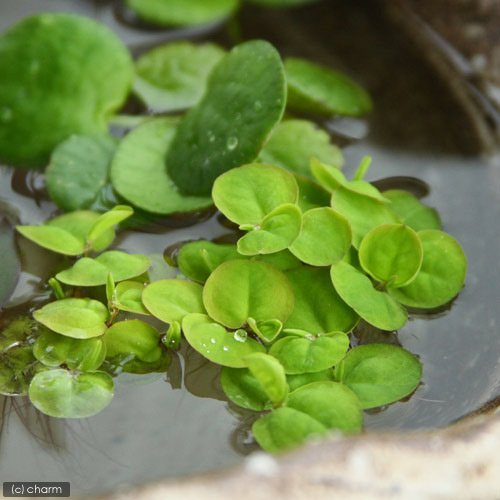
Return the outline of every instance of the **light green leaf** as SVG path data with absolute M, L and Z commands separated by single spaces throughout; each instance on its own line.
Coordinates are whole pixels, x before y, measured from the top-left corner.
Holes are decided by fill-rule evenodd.
M 245 255 L 268 254 L 275 253 L 287 249 L 298 236 L 301 231 L 302 215 L 300 209 L 295 204 L 284 204 L 274 210 L 264 217 L 260 225 L 255 226 L 246 234 L 238 240 L 237 249 L 239 253 Z
M 136 63 L 136 78 L 134 84 L 134 92 L 148 107 L 156 112 L 176 111 L 193 107 L 201 98 L 205 90 L 208 77 L 213 68 L 226 53 L 222 48 L 212 43 L 196 44 L 186 41 L 170 42 L 155 48 L 140 57 Z
M 374 278 L 380 282 L 387 283 L 392 287 L 396 288 L 409 283 L 415 278 L 420 269 L 423 258 L 423 249 L 422 244 L 416 232 L 408 226 L 397 224 L 385 224 L 372 229 L 363 239 L 359 248 L 359 258 L 362 268 Z
M 290 283 L 282 272 L 263 262 L 243 260 L 232 260 L 222 264 L 211 274 L 206 283 L 203 292 L 203 302 L 208 313 L 213 319 L 230 328 L 238 328 L 244 325 L 251 316 L 257 321 L 275 319 L 285 322 L 292 310 L 294 301 L 293 293 Z
M 144 306 L 142 302 L 142 294 L 144 289 L 144 285 L 136 281 L 123 281 L 116 286 L 115 295 L 115 299 L 113 300 L 113 304 L 117 309 L 144 315 L 149 315 L 149 311 Z
M 349 347 L 349 340 L 346 334 L 338 332 L 329 335 L 311 339 L 303 337 L 288 336 L 280 339 L 271 346 L 269 354 L 277 358 L 283 366 L 287 374 L 298 374 L 316 372 L 322 371 L 335 365 L 343 358 Z
M 134 371 L 132 370 L 127 370 L 127 365 L 133 362 L 156 363 L 162 356 L 162 350 L 160 344 L 160 334 L 154 327 L 140 320 L 135 319 L 125 321 L 117 322 L 108 329 L 104 337 L 104 341 L 107 349 L 106 359 L 114 364 L 121 365 L 125 371 Z
M 220 365 L 235 368 L 243 368 L 247 366 L 243 358 L 250 354 L 258 352 L 264 352 L 265 350 L 261 344 L 250 338 L 243 338 L 236 332 L 229 332 L 222 326 L 203 314 L 190 314 L 185 316 L 182 322 L 182 328 L 186 339 L 193 348 L 209 360 Z
M 302 220 L 302 228 L 299 235 L 295 240 L 290 247 L 290 251 L 303 262 L 315 266 L 327 266 L 336 263 L 344 257 L 351 245 L 352 238 L 352 234 L 350 226 L 346 218 L 328 207 L 321 207 L 312 209 L 304 213 Z
M 188 112 L 180 124 L 167 156 L 168 173 L 183 193 L 196 195 L 209 195 L 214 181 L 220 175 L 230 169 L 254 161 L 257 157 L 263 144 L 274 127 L 282 119 L 286 98 L 286 85 L 283 65 L 276 49 L 268 42 L 257 40 L 247 42 L 233 48 L 229 54 L 222 59 L 211 74 L 204 97 L 199 104 Z
M 271 406 L 269 397 L 258 380 L 252 374 L 247 368 L 231 368 L 224 366 L 221 371 L 220 381 L 225 395 L 234 403 L 238 406 L 251 410 L 258 411 L 262 411 Z
M 445 304 L 454 298 L 464 286 L 467 268 L 467 259 L 459 243 L 451 236 L 439 230 L 424 230 L 417 233 L 423 245 L 423 259 L 421 268 L 415 279 L 409 285 L 399 288 L 390 288 L 389 292 L 396 300 L 410 307 L 423 308 L 434 308 Z
M 258 380 L 268 397 L 275 407 L 281 405 L 286 399 L 289 391 L 283 366 L 279 362 L 276 358 L 264 353 L 255 353 L 245 356 L 244 360 L 251 374 Z
M 98 197 L 107 182 L 109 166 L 117 147 L 117 140 L 106 134 L 96 134 L 92 135 L 73 135 L 57 146 L 50 157 L 50 163 L 46 171 L 46 183 L 49 194 L 58 207 L 65 211 L 72 211 L 91 207 Z
M 344 74 L 334 71 L 327 67 L 316 64 L 303 59 L 293 58 L 287 58 L 285 63 L 288 85 L 288 107 L 293 110 L 309 113 L 313 112 L 324 116 L 337 115 L 361 116 L 371 111 L 372 105 L 371 100 L 366 91 Z
M 17 226 L 16 230 L 28 239 L 40 246 L 60 254 L 72 256 L 80 255 L 84 252 L 85 244 L 83 240 L 79 239 L 67 231 L 61 228 L 44 225 L 45 226 Z
M 186 26 L 214 22 L 227 17 L 238 7 L 238 0 L 126 0 L 126 5 L 131 9 L 142 19 L 149 22 L 160 25 L 173 26 Z
M 420 382 L 422 374 L 422 366 L 416 357 L 398 346 L 386 344 L 370 344 L 356 347 L 352 349 L 335 369 L 335 376 L 338 381 L 347 385 L 358 397 L 364 409 L 377 407 L 397 401 L 412 393 Z
M 307 177 L 311 176 L 309 165 L 312 157 L 339 168 L 343 165 L 343 158 L 341 150 L 330 142 L 330 137 L 328 133 L 316 126 L 313 122 L 295 119 L 282 121 L 276 128 L 260 153 L 259 158 L 261 162 L 282 167 Z
M 355 327 L 359 319 L 358 315 L 341 299 L 332 285 L 329 271 L 325 269 L 315 269 L 307 266 L 303 266 L 286 273 L 292 286 L 295 298 L 294 309 L 285 324 L 285 328 L 299 329 L 307 331 L 314 335 L 336 331 L 349 332 Z
M 91 227 L 87 236 L 87 241 L 93 244 L 93 242 L 97 241 L 111 229 L 113 229 L 117 225 L 133 215 L 134 211 L 131 207 L 123 205 L 117 205 L 110 210 L 100 215 L 99 216 Z
M 195 281 L 203 283 L 207 280 L 212 271 L 225 261 L 237 258 L 245 258 L 237 252 L 236 245 L 222 244 L 218 244 L 204 240 L 185 243 L 179 251 L 177 258 L 177 264 L 183 275 Z
M 417 197 L 407 191 L 394 189 L 394 190 L 383 191 L 383 195 L 391 202 L 390 208 L 400 219 L 403 223 L 409 226 L 416 231 L 428 229 L 435 229 L 440 230 L 442 226 L 438 212 L 433 208 L 427 206 L 419 201 Z
M 161 118 L 148 121 L 133 130 L 121 141 L 111 165 L 110 175 L 112 184 L 118 193 L 135 206 L 152 213 L 166 215 L 196 210 L 210 206 L 212 202 L 210 197 L 190 196 L 182 195 L 168 174 L 165 165 L 165 158 L 176 130 L 177 120 L 172 118 Z
M 254 163 L 230 170 L 216 179 L 212 192 L 213 199 L 218 209 L 230 220 L 240 225 L 260 225 L 265 217 L 279 207 L 285 204 L 295 204 L 298 198 L 298 187 L 294 175 L 278 167 Z
M 252 427 L 252 431 L 257 442 L 264 450 L 270 453 L 284 452 L 305 443 L 308 439 L 321 437 L 327 434 L 327 428 L 317 420 L 302 412 L 286 407 L 282 407 L 266 415 L 255 422 Z
M 345 433 L 356 433 L 362 431 L 363 419 L 360 402 L 355 393 L 344 384 L 328 381 L 319 381 L 304 386 L 290 393 L 287 406 L 313 417 L 327 428 L 339 430 Z
M 33 405 L 44 414 L 54 417 L 63 418 L 85 418 L 95 415 L 108 406 L 113 397 L 114 386 L 112 378 L 104 372 L 89 372 L 81 373 L 69 372 L 63 369 L 55 369 L 38 373 L 33 379 L 29 388 L 29 397 Z
M 203 289 L 201 285 L 193 282 L 177 279 L 168 279 L 155 282 L 145 287 L 142 297 L 143 304 L 152 315 L 167 323 L 177 322 L 181 322 L 186 315 L 193 313 L 205 314 L 205 308 L 203 304 L 202 295 Z
M 89 134 L 106 132 L 108 117 L 122 106 L 129 92 L 133 75 L 133 65 L 128 51 L 115 34 L 105 26 L 85 17 L 60 13 L 42 13 L 22 20 L 11 28 L 0 37 L 0 126 L 0 162 L 28 167 L 45 165 L 53 149 L 72 134 Z
M 59 367 L 65 364 L 70 370 L 89 371 L 97 370 L 104 361 L 106 354 L 106 346 L 101 338 L 78 339 L 70 338 L 48 330 L 44 330 L 33 345 L 33 354 L 40 362 L 46 366 L 53 367 Z
M 107 328 L 105 322 L 108 318 L 108 310 L 103 304 L 95 300 L 84 298 L 68 298 L 47 304 L 33 313 L 34 318 L 48 328 L 59 334 L 76 339 L 86 339 L 100 336 L 104 334 Z
M 266 344 L 273 342 L 278 336 L 281 332 L 283 328 L 283 324 L 281 321 L 277 320 L 255 321 L 251 316 L 248 320 L 248 325 L 257 336 Z
M 337 292 L 340 296 L 359 316 L 372 325 L 382 330 L 389 331 L 399 330 L 407 321 L 407 312 L 388 294 L 382 291 L 376 290 L 369 278 L 356 268 L 342 261 L 332 266 L 331 271 L 331 276 L 333 284 Z

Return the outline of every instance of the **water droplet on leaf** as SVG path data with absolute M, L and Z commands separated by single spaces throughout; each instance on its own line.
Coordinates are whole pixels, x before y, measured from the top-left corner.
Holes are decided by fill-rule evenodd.
M 235 136 L 228 138 L 227 143 L 227 149 L 231 151 L 233 151 L 238 145 L 238 140 Z

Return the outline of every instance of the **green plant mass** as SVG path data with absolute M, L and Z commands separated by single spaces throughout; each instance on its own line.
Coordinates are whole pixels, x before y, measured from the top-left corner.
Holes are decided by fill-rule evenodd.
M 114 395 L 114 379 L 124 372 L 136 375 L 163 373 L 188 351 L 216 370 L 217 385 L 231 404 L 254 412 L 252 431 L 256 441 L 266 452 L 283 452 L 321 435 L 359 433 L 363 428 L 363 411 L 401 401 L 419 388 L 425 366 L 402 346 L 384 343 L 384 335 L 402 329 L 413 313 L 446 305 L 457 296 L 466 281 L 467 259 L 459 243 L 443 230 L 439 214 L 407 191 L 395 189 L 383 192 L 364 178 L 372 160 L 364 157 L 352 178 L 343 173 L 344 157 L 319 117 L 365 115 L 373 105 L 368 93 L 348 76 L 308 60 L 289 58 L 283 61 L 277 49 L 265 40 L 245 41 L 227 50 L 211 43 L 169 42 L 144 53 L 134 64 L 128 50 L 112 32 L 88 19 L 62 14 L 41 14 L 20 22 L 0 37 L 0 160 L 14 167 L 46 167 L 44 181 L 57 213 L 44 222 L 17 224 L 18 240 L 38 245 L 58 260 L 45 288 L 43 301 L 32 303 L 24 318 L 14 320 L 0 332 L 0 394 L 27 395 L 37 410 L 56 418 L 87 418 L 107 408 Z M 172 27 L 221 22 L 232 16 L 236 23 L 240 4 L 237 0 L 127 0 L 127 8 L 143 21 Z M 158 251 L 124 252 L 122 229 L 146 230 L 154 222 L 159 242 L 165 232 L 209 217 L 229 229 L 223 240 L 212 240 L 194 224 L 186 233 L 190 239 L 165 252 L 166 265 Z M 0 245 L 7 267 L 0 269 L 0 301 L 8 300 L 19 274 L 12 227 L 0 220 Z M 136 117 L 115 115 L 132 91 L 149 109 Z M 314 0 L 251 0 L 262 7 L 295 7 Z M 355 336 L 363 329 L 377 330 L 377 343 L 363 343 Z

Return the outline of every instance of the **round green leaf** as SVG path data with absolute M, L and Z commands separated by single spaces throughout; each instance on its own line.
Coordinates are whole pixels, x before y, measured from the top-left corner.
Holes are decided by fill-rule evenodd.
M 114 388 L 112 379 L 107 373 L 99 372 L 73 373 L 62 369 L 55 369 L 38 373 L 33 379 L 29 388 L 29 397 L 33 405 L 44 414 L 54 417 L 63 418 L 85 418 L 95 415 L 104 409 L 112 401 Z
M 335 263 L 342 259 L 347 252 L 351 244 L 352 234 L 350 226 L 347 220 L 341 215 L 329 207 L 313 208 L 304 214 L 302 220 L 302 228 L 299 235 L 295 240 L 290 247 L 290 251 L 303 262 L 315 266 L 327 266 Z
M 331 271 L 331 276 L 333 284 L 337 292 L 340 296 L 359 316 L 372 325 L 386 331 L 392 331 L 397 330 L 403 326 L 407 320 L 407 312 L 389 294 L 375 289 L 370 279 L 356 268 L 342 261 L 332 266 Z
M 182 274 L 195 281 L 203 283 L 207 280 L 212 271 L 218 267 L 224 261 L 239 258 L 243 258 L 238 252 L 235 245 L 223 244 L 218 244 L 204 240 L 185 243 L 179 251 L 177 258 L 177 264 Z
M 88 208 L 94 203 L 107 182 L 109 166 L 117 147 L 116 140 L 107 134 L 99 134 L 95 135 L 73 135 L 56 147 L 51 156 L 49 165 L 46 171 L 46 183 L 49 194 L 58 207 L 65 211 L 71 211 Z
M 276 165 L 308 177 L 312 176 L 308 165 L 312 157 L 339 168 L 343 165 L 343 158 L 341 150 L 330 142 L 330 135 L 325 131 L 319 128 L 312 122 L 304 120 L 285 120 L 278 125 L 260 153 L 259 160 L 264 163 Z
M 346 433 L 356 433 L 362 431 L 363 419 L 360 402 L 356 395 L 353 391 L 343 384 L 329 381 L 320 381 L 303 386 L 291 393 L 287 401 L 287 406 L 306 414 L 314 418 L 329 429 L 336 429 Z
M 293 175 L 278 167 L 254 163 L 230 170 L 216 179 L 212 192 L 214 202 L 219 210 L 230 220 L 240 225 L 259 225 L 265 217 L 279 207 L 285 204 L 294 204 L 298 198 L 298 187 Z
M 214 22 L 229 16 L 238 7 L 238 0 L 126 0 L 126 5 L 134 11 L 141 19 L 155 24 L 171 26 L 183 26 Z
M 63 283 L 74 286 L 88 286 L 86 287 L 105 285 L 110 272 L 115 282 L 122 281 L 142 275 L 149 268 L 151 264 L 150 260 L 147 256 L 138 254 L 131 255 L 120 251 L 109 251 L 102 254 L 95 259 L 85 257 L 78 260 L 72 267 L 57 274 L 56 278 Z
M 76 237 L 67 231 L 60 228 L 43 225 L 41 226 L 17 226 L 16 230 L 28 239 L 40 246 L 49 250 L 65 255 L 74 256 L 81 255 L 84 251 L 85 245 L 84 241 Z
M 440 230 L 442 226 L 439 215 L 435 209 L 427 206 L 421 202 L 417 197 L 407 191 L 399 190 L 385 190 L 383 194 L 391 203 L 390 208 L 400 219 L 403 223 L 409 226 L 416 231 L 428 229 L 433 229 Z
M 301 231 L 302 215 L 300 209 L 295 204 L 284 204 L 274 210 L 264 217 L 261 224 L 253 227 L 248 233 L 238 240 L 237 249 L 239 253 L 245 255 L 268 254 L 275 253 L 288 248 L 297 237 Z
M 205 313 L 205 308 L 203 304 L 202 295 L 203 289 L 201 285 L 193 282 L 177 279 L 168 279 L 154 282 L 145 287 L 142 297 L 143 304 L 152 315 L 167 323 L 181 322 L 186 315 L 193 313 L 197 313 L 201 314 Z
M 226 53 L 222 48 L 212 43 L 196 44 L 184 41 L 170 43 L 157 47 L 143 55 L 136 61 L 136 71 L 137 75 L 134 84 L 134 91 L 148 107 L 156 112 L 176 111 L 192 107 L 200 100 L 205 90 L 208 77 L 213 68 Z
M 395 288 L 408 284 L 415 278 L 422 264 L 423 256 L 423 249 L 422 244 L 416 232 L 408 226 L 397 224 L 385 224 L 372 229 L 363 239 L 359 248 L 359 261 L 364 270 L 379 282 L 386 283 Z
M 394 298 L 407 306 L 419 308 L 434 308 L 445 304 L 455 297 L 464 286 L 467 268 L 467 259 L 459 243 L 448 234 L 438 230 L 425 230 L 417 233 L 423 245 L 423 259 L 421 268 L 415 279 L 409 285 L 399 288 L 390 288 L 389 291 Z
M 77 339 L 86 339 L 100 336 L 104 334 L 107 328 L 105 322 L 108 318 L 108 310 L 103 304 L 95 300 L 84 298 L 68 298 L 47 304 L 33 313 L 35 319 L 51 330 L 65 336 Z
M 144 285 L 136 281 L 124 281 L 117 284 L 114 295 L 113 304 L 117 309 L 144 315 L 149 315 L 148 311 L 144 306 L 142 302 L 142 294 L 144 289 Z
M 46 366 L 53 367 L 59 367 L 65 364 L 70 370 L 89 371 L 97 370 L 104 361 L 106 354 L 106 346 L 101 338 L 79 339 L 70 338 L 56 333 L 46 329 L 37 339 L 33 346 L 33 354 L 40 362 Z
M 92 134 L 106 131 L 108 117 L 122 105 L 126 98 L 132 82 L 133 72 L 131 57 L 122 42 L 105 26 L 85 17 L 59 13 L 44 13 L 22 20 L 0 37 L 0 117 L 0 160 L 6 163 L 23 166 L 43 166 L 54 148 L 72 134 Z
M 162 355 L 162 350 L 160 344 L 160 334 L 154 327 L 140 320 L 128 320 L 115 323 L 107 331 L 104 337 L 107 351 L 106 358 L 115 364 L 119 364 L 128 363 L 132 361 L 139 361 L 147 363 L 153 363 L 159 360 Z
M 356 347 L 352 349 L 335 369 L 335 378 L 349 387 L 358 397 L 364 409 L 377 407 L 397 401 L 412 393 L 419 384 L 422 374 L 422 366 L 418 359 L 407 351 L 395 345 L 383 344 L 370 344 Z
M 209 197 L 187 196 L 182 195 L 167 173 L 165 166 L 165 158 L 176 129 L 177 120 L 170 118 L 161 118 L 148 121 L 138 127 L 128 134 L 121 142 L 112 161 L 110 173 L 112 185 L 118 193 L 135 206 L 152 213 L 165 215 L 196 210 L 210 206 L 212 202 Z
M 267 42 L 258 40 L 244 43 L 233 48 L 230 53 L 223 58 L 211 74 L 204 97 L 199 104 L 188 112 L 180 124 L 167 156 L 168 173 L 183 193 L 201 195 L 209 195 L 214 181 L 219 175 L 232 168 L 254 161 L 257 157 L 263 144 L 274 127 L 282 119 L 286 98 L 286 85 L 283 65 L 276 49 Z
M 310 339 L 303 337 L 288 336 L 281 339 L 274 343 L 269 350 L 269 354 L 277 358 L 283 366 L 287 374 L 298 374 L 316 372 L 322 371 L 335 365 L 343 358 L 349 347 L 349 340 L 346 334 L 340 332 L 325 336 Z
M 289 389 L 287 384 L 285 372 L 283 367 L 276 358 L 264 353 L 256 353 L 245 356 L 244 360 L 251 374 L 258 380 L 268 397 L 275 407 L 282 404 L 287 397 Z
M 291 286 L 287 278 L 282 272 L 263 262 L 243 260 L 232 260 L 221 264 L 209 277 L 203 290 L 203 302 L 208 313 L 213 319 L 230 328 L 238 328 L 244 325 L 250 317 L 257 321 L 275 319 L 285 322 L 293 309 L 294 298 Z
M 236 332 L 229 332 L 222 326 L 203 314 L 190 314 L 185 316 L 182 322 L 182 329 L 187 340 L 192 347 L 206 358 L 211 361 L 220 365 L 235 368 L 242 368 L 247 367 L 243 357 L 253 353 L 265 351 L 264 347 L 259 343 L 249 337 L 243 338 Z
M 328 116 L 332 114 L 354 116 L 361 116 L 371 111 L 372 105 L 371 100 L 366 91 L 344 74 L 332 70 L 303 59 L 289 58 L 284 61 L 288 84 L 288 107 L 293 110 L 309 113 L 313 112 L 319 114 Z
M 226 396 L 234 403 L 238 406 L 251 410 L 258 411 L 262 411 L 270 406 L 270 401 L 269 397 L 263 388 L 261 384 L 252 374 L 247 368 L 231 368 L 224 366 L 221 371 L 221 375 L 220 379 L 222 388 Z
M 327 428 L 317 420 L 304 413 L 288 407 L 284 407 L 273 411 L 256 421 L 252 427 L 252 431 L 257 442 L 264 450 L 270 453 L 284 452 L 300 445 L 312 438 L 327 435 Z
M 285 328 L 299 329 L 307 331 L 314 335 L 336 331 L 349 332 L 358 324 L 359 317 L 339 296 L 332 285 L 329 271 L 325 268 L 315 269 L 307 266 L 303 266 L 286 273 L 292 286 L 295 298 L 294 309 L 285 324 Z

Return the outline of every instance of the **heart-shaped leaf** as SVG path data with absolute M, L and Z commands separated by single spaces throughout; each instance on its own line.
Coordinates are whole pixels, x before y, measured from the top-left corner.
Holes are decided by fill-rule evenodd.
M 347 385 L 357 396 L 361 402 L 362 408 L 366 409 L 380 406 L 397 401 L 412 393 L 420 382 L 422 374 L 422 367 L 417 358 L 405 350 L 397 346 L 386 344 L 370 344 L 356 347 L 352 349 L 335 369 L 335 376 L 338 381 Z
M 292 286 L 295 298 L 294 309 L 285 324 L 285 328 L 299 329 L 307 331 L 314 335 L 336 331 L 349 332 L 355 327 L 359 319 L 358 315 L 341 299 L 332 285 L 329 271 L 325 269 L 315 269 L 307 266 L 303 266 L 286 273 Z
M 168 279 L 154 282 L 147 286 L 143 291 L 142 300 L 145 307 L 152 315 L 167 323 L 181 322 L 185 316 L 194 313 L 205 314 L 205 308 L 203 304 L 202 295 L 203 289 L 201 285 L 193 282 L 177 279 Z
M 304 214 L 302 220 L 302 228 L 298 237 L 295 239 L 290 247 L 290 251 L 303 262 L 315 266 L 328 266 L 342 259 L 347 252 L 351 244 L 352 238 L 352 234 L 350 226 L 347 220 L 341 215 L 329 207 L 313 208 Z
M 46 171 L 46 183 L 49 194 L 53 201 L 64 211 L 72 211 L 91 207 L 98 197 L 107 182 L 109 166 L 117 147 L 117 140 L 106 134 L 99 134 L 95 135 L 73 135 L 56 147 L 51 156 L 49 165 Z
M 255 321 L 251 316 L 248 320 L 248 324 L 254 333 L 266 344 L 273 342 L 281 332 L 283 328 L 283 324 L 281 321 L 277 320 Z
M 300 210 L 297 205 L 291 204 L 284 204 L 274 210 L 264 217 L 263 221 L 258 226 L 254 226 L 248 233 L 238 240 L 237 248 L 239 253 L 245 255 L 268 254 L 275 253 L 288 248 L 297 237 L 301 231 L 302 215 Z
M 106 347 L 102 338 L 78 339 L 71 338 L 56 333 L 46 329 L 37 339 L 33 346 L 33 354 L 40 362 L 46 366 L 53 367 L 59 367 L 65 364 L 70 370 L 89 371 L 97 370 L 104 361 L 106 354 Z
M 264 347 L 259 343 L 248 337 L 242 337 L 236 332 L 229 332 L 222 326 L 203 314 L 188 314 L 182 322 L 182 329 L 187 340 L 192 347 L 206 358 L 211 361 L 220 365 L 236 368 L 240 368 L 247 367 L 243 357 L 253 353 L 265 351 Z
M 465 282 L 467 267 L 467 259 L 459 243 L 451 236 L 439 230 L 425 230 L 417 232 L 423 246 L 423 259 L 421 268 L 415 279 L 409 285 L 399 288 L 390 288 L 389 291 L 394 298 L 407 306 L 419 308 L 434 308 L 445 304 L 454 298 L 459 293 Z
M 113 397 L 114 386 L 112 378 L 104 372 L 94 372 L 74 373 L 61 369 L 55 369 L 38 373 L 33 379 L 29 388 L 29 397 L 33 405 L 44 414 L 54 417 L 63 418 L 85 418 L 95 415 L 108 406 Z
M 211 74 L 208 83 L 206 92 L 201 102 L 187 113 L 180 124 L 167 156 L 167 166 L 169 175 L 183 193 L 195 195 L 209 195 L 214 181 L 220 175 L 230 169 L 254 161 L 257 157 L 263 144 L 274 127 L 281 120 L 284 110 L 286 98 L 286 83 L 283 65 L 276 49 L 266 41 L 257 40 L 243 43 L 235 47 L 219 63 Z
M 226 53 L 222 48 L 212 43 L 196 44 L 186 41 L 170 42 L 155 48 L 140 57 L 136 63 L 136 76 L 133 89 L 135 93 L 148 107 L 156 112 L 176 111 L 189 108 L 198 103 L 204 93 L 208 77 L 213 68 Z
M 261 162 L 282 167 L 305 176 L 311 177 L 309 166 L 311 158 L 316 158 L 321 161 L 339 168 L 343 165 L 343 157 L 340 149 L 331 143 L 329 133 L 319 128 L 312 122 L 304 120 L 285 120 L 278 125 L 260 153 L 259 158 Z
M 288 407 L 282 407 L 266 415 L 255 422 L 252 427 L 252 431 L 257 442 L 264 450 L 270 453 L 284 452 L 300 445 L 314 437 L 320 437 L 327 434 L 327 428 L 317 420 L 304 413 Z
M 317 338 L 310 338 L 290 336 L 284 337 L 273 344 L 269 350 L 269 354 L 277 358 L 283 366 L 287 374 L 298 374 L 316 372 L 322 371 L 335 365 L 343 358 L 349 347 L 349 340 L 346 334 L 338 332 L 325 336 L 321 336 Z
M 259 226 L 266 216 L 282 205 L 287 204 L 294 204 L 298 198 L 298 186 L 293 175 L 278 167 L 254 163 L 233 169 L 218 177 L 213 186 L 212 195 L 217 208 L 230 220 L 240 225 Z
M 337 292 L 344 301 L 362 318 L 369 323 L 376 327 L 386 331 L 392 331 L 397 330 L 403 326 L 407 320 L 407 312 L 387 293 L 375 289 L 369 278 L 356 268 L 345 262 L 342 261 L 332 266 L 331 271 L 331 276 L 333 284 Z
M 54 148 L 72 134 L 88 134 L 106 132 L 108 117 L 123 104 L 129 92 L 133 75 L 133 65 L 128 51 L 115 34 L 105 26 L 85 17 L 59 13 L 43 13 L 24 19 L 0 36 L 0 108 L 2 112 L 0 123 L 0 160 L 5 163 L 23 166 L 44 166 Z
M 371 111 L 372 105 L 370 97 L 365 90 L 345 75 L 327 68 L 303 59 L 289 58 L 284 61 L 288 84 L 288 108 L 309 113 L 313 112 L 324 116 L 336 115 L 361 116 Z
M 290 393 L 287 403 L 287 407 L 293 408 L 314 418 L 327 428 L 339 430 L 345 433 L 355 433 L 361 431 L 363 423 L 363 416 L 361 410 L 361 404 L 355 393 L 344 384 L 328 381 L 321 381 L 306 385 Z
M 422 264 L 423 256 L 423 246 L 416 232 L 408 226 L 397 224 L 385 224 L 372 229 L 363 239 L 359 248 L 359 260 L 363 269 L 379 282 L 386 283 L 395 288 L 408 284 L 415 278 Z
M 290 283 L 282 272 L 263 262 L 244 260 L 232 260 L 221 264 L 209 277 L 203 290 L 203 302 L 208 313 L 215 320 L 230 328 L 238 328 L 244 325 L 250 316 L 257 321 L 275 319 L 285 322 L 293 309 L 294 298 Z
M 149 315 L 149 311 L 145 307 L 142 302 L 142 294 L 144 289 L 144 285 L 136 281 L 123 281 L 116 286 L 114 297 L 113 304 L 117 309 L 144 315 Z
M 112 161 L 110 173 L 112 184 L 118 193 L 135 206 L 152 213 L 165 215 L 196 210 L 208 207 L 212 204 L 210 197 L 190 196 L 182 195 L 167 173 L 165 166 L 165 157 L 177 127 L 177 120 L 170 118 L 161 118 L 148 121 L 138 127 L 131 132 L 122 140 Z
M 95 300 L 84 298 L 67 298 L 47 304 L 33 313 L 35 319 L 51 330 L 65 336 L 77 339 L 86 339 L 100 336 L 104 334 L 107 328 L 105 322 L 108 318 L 108 310 L 103 304 Z

